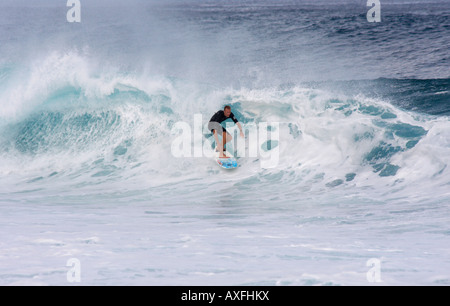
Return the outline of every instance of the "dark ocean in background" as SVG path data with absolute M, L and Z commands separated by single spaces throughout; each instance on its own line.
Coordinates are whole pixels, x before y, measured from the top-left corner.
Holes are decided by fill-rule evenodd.
M 68 285 L 66 261 L 72 257 L 81 260 L 83 285 L 370 285 L 368 261 L 375 258 L 381 265 L 381 281 L 388 285 L 450 285 L 450 119 L 450 1 L 381 1 L 381 22 L 367 22 L 367 1 L 103 1 L 81 0 L 81 23 L 68 23 L 66 1 L 1 0 L 0 7 L 0 232 L 0 284 L 35 284 Z M 236 171 L 224 172 L 208 157 L 175 157 L 171 149 L 177 135 L 174 128 L 179 121 L 194 126 L 194 114 L 201 115 L 204 124 L 227 103 L 245 128 L 265 121 L 279 139 L 258 144 L 258 157 L 239 157 Z M 264 168 L 261 162 L 269 153 L 278 159 L 275 167 Z M 212 140 L 205 129 L 203 141 Z

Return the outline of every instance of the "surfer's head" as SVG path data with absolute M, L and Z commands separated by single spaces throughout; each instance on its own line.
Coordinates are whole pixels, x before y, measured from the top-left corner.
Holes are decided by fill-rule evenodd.
M 228 105 L 224 107 L 224 115 L 227 117 L 229 117 L 231 113 L 231 107 Z

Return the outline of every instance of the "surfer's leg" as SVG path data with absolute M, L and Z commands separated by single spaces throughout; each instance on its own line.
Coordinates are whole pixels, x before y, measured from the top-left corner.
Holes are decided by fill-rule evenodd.
M 220 144 L 217 131 L 214 129 L 212 130 L 215 140 L 217 149 L 218 147 L 219 149 L 219 144 Z
M 225 150 L 225 147 L 226 143 L 230 142 L 229 141 L 228 136 L 229 134 L 225 131 L 224 130 L 222 136 L 223 150 Z
M 228 133 L 225 129 L 223 132 L 223 148 L 225 151 L 225 144 L 230 142 L 232 139 L 232 137 L 230 133 Z
M 208 124 L 208 129 L 210 129 L 214 136 L 217 148 L 216 146 L 216 149 L 220 151 L 222 156 L 223 154 L 223 149 L 222 151 L 224 145 L 220 143 L 218 134 L 222 135 L 224 129 L 220 123 L 212 121 L 211 120 Z M 222 142 L 224 141 L 222 138 Z
M 218 155 L 221 157 L 225 157 L 223 150 L 224 152 L 224 146 L 225 144 L 220 143 L 218 135 L 217 130 L 214 129 L 213 131 L 215 140 L 216 141 L 217 149 L 218 149 L 220 154 Z M 223 140 L 225 139 L 222 139 L 222 142 L 224 142 Z

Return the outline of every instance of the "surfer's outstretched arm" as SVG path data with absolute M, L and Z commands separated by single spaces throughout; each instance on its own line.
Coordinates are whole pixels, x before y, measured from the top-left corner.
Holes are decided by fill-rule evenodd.
M 238 127 L 240 131 L 240 136 L 243 137 L 244 137 L 244 135 L 242 127 L 240 123 L 238 121 L 236 124 Z

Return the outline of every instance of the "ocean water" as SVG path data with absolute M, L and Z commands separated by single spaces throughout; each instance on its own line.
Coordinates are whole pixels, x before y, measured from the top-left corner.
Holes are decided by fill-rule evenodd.
M 68 23 L 66 1 L 4 1 L 0 5 L 0 285 L 421 285 L 450 285 L 450 3 L 446 1 L 381 1 L 381 22 L 368 23 L 366 1 L 81 1 L 81 23 Z M 203 126 L 223 105 L 229 105 L 245 129 L 265 122 L 278 139 L 257 143 L 257 156 L 248 153 L 238 157 L 239 168 L 232 171 L 221 170 L 208 156 L 174 156 L 173 143 L 179 135 L 174 127 L 182 121 L 195 130 L 195 115 L 201 115 Z M 72 258 L 78 259 L 79 282 L 70 282 Z M 270 154 L 277 162 L 267 168 L 262 161 Z M 199 131 L 202 144 L 211 140 L 206 130 Z

